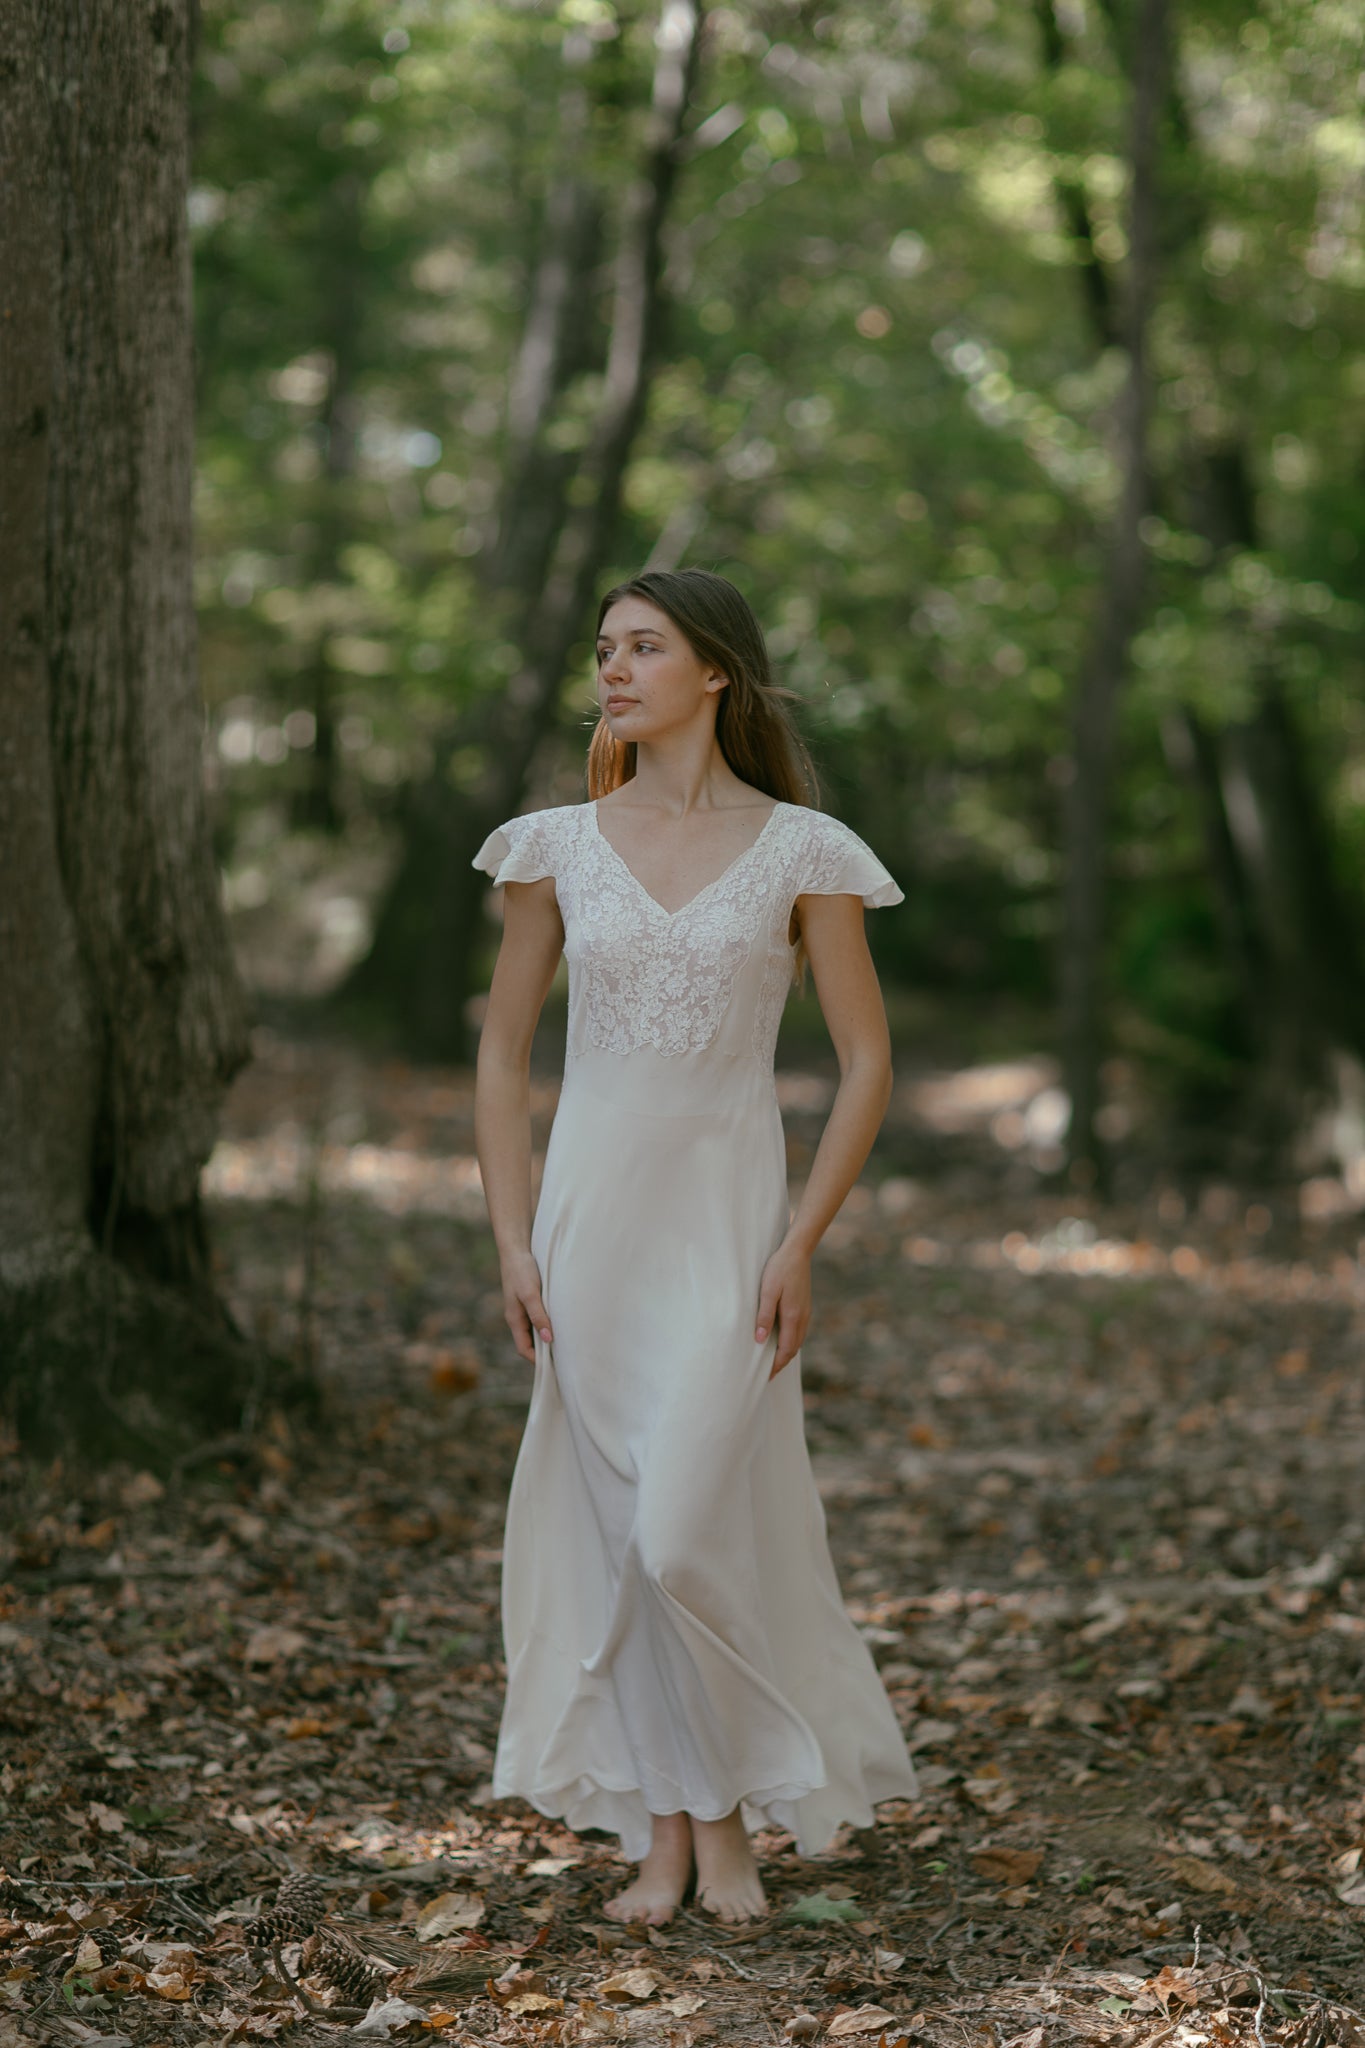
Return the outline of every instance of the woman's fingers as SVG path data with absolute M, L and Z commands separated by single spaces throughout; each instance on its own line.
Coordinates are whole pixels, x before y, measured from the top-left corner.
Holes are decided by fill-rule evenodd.
M 782 1314 L 779 1309 L 778 1330 L 778 1340 L 771 1376 L 774 1376 L 790 1363 L 800 1349 L 804 1338 L 809 1316 L 793 1314 Z
M 534 1291 L 522 1297 L 522 1303 L 531 1325 L 543 1341 L 548 1344 L 552 1341 L 552 1333 L 548 1315 L 538 1291 Z
M 535 1261 L 527 1255 L 504 1261 L 503 1274 L 505 1317 L 519 1355 L 531 1363 L 535 1357 L 534 1339 L 537 1334 L 545 1344 L 552 1343 L 552 1330 L 543 1299 L 539 1273 Z
M 778 1313 L 779 1293 L 778 1285 L 765 1274 L 761 1286 L 755 1329 L 755 1340 L 760 1343 L 765 1342 L 773 1328 Z
M 526 1297 L 516 1296 L 506 1311 L 506 1319 L 518 1353 L 529 1362 L 535 1362 L 533 1331 L 547 1344 L 552 1341 L 552 1332 L 547 1313 L 539 1296 L 534 1294 Z
M 520 1300 L 516 1299 L 508 1305 L 505 1311 L 505 1318 L 513 1339 L 518 1354 L 529 1362 L 534 1361 L 534 1349 L 530 1325 L 525 1308 Z

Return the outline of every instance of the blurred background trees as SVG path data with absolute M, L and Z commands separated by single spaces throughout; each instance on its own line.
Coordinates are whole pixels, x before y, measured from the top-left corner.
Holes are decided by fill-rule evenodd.
M 506 811 L 581 795 L 593 592 L 641 562 L 714 566 L 751 594 L 825 771 L 828 803 L 877 844 L 908 892 L 874 934 L 887 980 L 973 1020 L 981 1049 L 1062 1044 L 1053 993 L 1083 938 L 1064 915 L 1066 858 L 1103 867 L 1105 907 L 1094 971 L 1095 1130 L 1072 1131 L 1076 1168 L 1126 1135 L 1135 1085 L 1177 1155 L 1268 1172 L 1325 1109 L 1339 1146 L 1356 1145 L 1365 1018 L 1365 665 L 1362 661 L 1362 206 L 1361 15 L 1341 0 L 1277 0 L 1253 12 L 1205 0 L 1174 6 L 1153 134 L 1141 477 L 1126 433 L 1135 95 L 1144 47 L 1139 0 L 837 0 L 714 6 L 579 0 L 203 0 L 193 199 L 199 334 L 199 593 L 217 828 L 243 960 L 266 996 L 329 995 L 373 1031 L 426 1055 L 458 1056 L 494 933 L 466 867 L 472 844 Z M 1135 585 L 1114 712 L 1108 801 L 1079 833 L 1077 779 L 1096 773 L 1075 735 L 1128 473 Z

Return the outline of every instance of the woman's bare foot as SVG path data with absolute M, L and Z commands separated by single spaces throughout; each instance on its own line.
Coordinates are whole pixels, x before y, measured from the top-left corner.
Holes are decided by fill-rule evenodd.
M 692 1818 L 691 1829 L 697 1868 L 696 1903 L 722 1921 L 736 1923 L 764 1917 L 769 1907 L 738 1808 L 722 1820 L 707 1822 Z
M 606 1902 L 603 1910 L 607 1916 L 620 1921 L 662 1925 L 671 1919 L 685 1892 L 691 1875 L 693 1856 L 692 1832 L 687 1814 L 654 1815 L 651 1848 L 639 1866 L 635 1882 Z

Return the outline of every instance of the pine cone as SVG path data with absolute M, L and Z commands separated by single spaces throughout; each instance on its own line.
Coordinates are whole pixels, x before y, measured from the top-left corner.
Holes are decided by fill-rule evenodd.
M 381 1988 L 385 1978 L 357 1950 L 339 1942 L 325 1930 L 307 1940 L 301 1953 L 300 1966 L 304 1973 L 318 1978 L 338 1991 L 351 2003 L 367 2009 Z
M 103 1964 L 107 1967 L 120 1959 L 122 1950 L 119 1936 L 109 1926 L 88 1930 L 99 1951 Z
M 248 1940 L 253 1946 L 265 1947 L 287 1940 L 301 1940 L 311 1935 L 325 1916 L 327 1908 L 326 1895 L 317 1878 L 308 1873 L 293 1873 L 280 1883 L 273 1907 L 249 1926 L 246 1931 Z

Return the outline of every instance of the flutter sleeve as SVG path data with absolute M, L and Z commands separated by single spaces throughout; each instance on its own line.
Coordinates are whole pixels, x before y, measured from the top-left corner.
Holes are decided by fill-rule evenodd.
M 812 811 L 805 854 L 796 894 L 858 894 L 866 908 L 890 907 L 904 900 L 903 893 L 892 876 L 861 838 L 839 820 Z
M 554 876 L 554 836 L 546 813 L 533 813 L 506 821 L 489 835 L 473 859 L 472 865 L 491 876 L 497 886 L 509 882 L 530 882 Z

